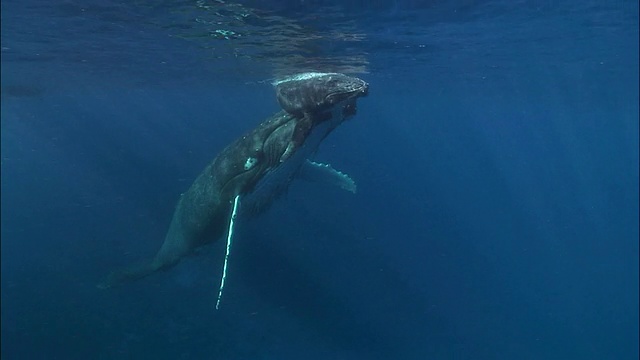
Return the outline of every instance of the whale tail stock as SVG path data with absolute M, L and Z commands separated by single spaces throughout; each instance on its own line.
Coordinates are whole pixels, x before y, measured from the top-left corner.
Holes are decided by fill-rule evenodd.
M 96 286 L 101 289 L 106 289 L 144 278 L 158 271 L 170 268 L 178 264 L 181 259 L 190 252 L 189 248 L 183 238 L 177 229 L 180 228 L 178 219 L 174 216 L 167 235 L 163 244 L 159 251 L 152 259 L 139 262 L 114 271 L 109 274 L 104 281 Z
M 121 285 L 125 283 L 143 278 L 161 269 L 154 261 L 148 261 L 143 263 L 130 266 L 112 272 L 107 276 L 105 280 L 96 286 L 100 289 L 106 289 Z

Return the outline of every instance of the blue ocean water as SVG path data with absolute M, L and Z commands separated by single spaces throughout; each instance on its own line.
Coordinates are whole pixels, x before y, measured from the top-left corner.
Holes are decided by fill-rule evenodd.
M 638 359 L 638 261 L 639 252 L 638 1 L 390 1 L 224 1 L 208 0 L 153 1 L 4 0 L 1 4 L 1 183 L 1 357 L 10 359 Z M 172 269 L 118 288 L 100 291 L 95 285 L 113 269 L 153 256 L 161 245 L 178 197 L 222 148 L 279 109 L 270 81 L 284 75 L 310 70 L 344 72 L 370 82 L 370 95 L 358 101 L 358 114 L 331 134 L 314 158 L 349 174 L 358 183 L 358 194 L 300 181 L 259 218 L 239 219 L 221 310 L 214 309 L 225 249 L 220 239 Z

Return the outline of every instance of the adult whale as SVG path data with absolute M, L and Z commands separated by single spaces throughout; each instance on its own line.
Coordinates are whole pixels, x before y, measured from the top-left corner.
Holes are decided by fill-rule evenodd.
M 225 268 L 236 213 L 253 214 L 262 211 L 287 188 L 292 179 L 296 176 L 333 183 L 347 190 L 355 192 L 355 183 L 346 175 L 326 165 L 307 160 L 317 149 L 324 138 L 345 120 L 356 114 L 356 99 L 367 95 L 369 85 L 361 79 L 337 73 L 303 73 L 274 82 L 277 98 L 284 111 L 280 111 L 264 121 L 258 126 L 223 149 L 195 180 L 189 189 L 180 196 L 163 244 L 153 259 L 112 273 L 98 287 L 107 288 L 129 281 L 142 278 L 157 271 L 174 266 L 184 257 L 199 247 L 228 234 L 227 255 L 225 259 Z M 224 283 L 224 272 L 220 292 Z

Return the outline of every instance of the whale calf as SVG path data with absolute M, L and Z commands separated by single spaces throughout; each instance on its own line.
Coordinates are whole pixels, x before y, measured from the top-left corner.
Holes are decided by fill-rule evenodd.
M 170 268 L 198 248 L 219 239 L 226 233 L 228 238 L 224 273 L 236 215 L 253 214 L 263 211 L 280 195 L 284 192 L 296 176 L 330 183 L 352 192 L 356 191 L 355 183 L 349 176 L 326 165 L 309 160 L 325 137 L 346 120 L 356 115 L 356 100 L 368 94 L 369 84 L 358 78 L 336 73 L 324 73 L 312 72 L 299 74 L 278 80 L 273 83 L 278 101 L 283 110 L 273 115 L 223 149 L 195 180 L 188 190 L 180 196 L 162 246 L 153 258 L 140 264 L 112 272 L 98 287 L 107 288 L 144 277 L 161 270 Z M 224 282 L 223 274 L 220 296 Z

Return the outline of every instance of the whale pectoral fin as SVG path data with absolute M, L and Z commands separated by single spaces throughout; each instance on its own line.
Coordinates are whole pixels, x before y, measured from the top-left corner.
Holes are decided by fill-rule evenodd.
M 327 164 L 320 163 L 307 160 L 302 166 L 298 174 L 299 178 L 309 181 L 325 183 L 340 187 L 340 188 L 356 194 L 357 187 L 355 181 L 346 174 L 339 171 Z
M 240 195 L 236 195 L 234 199 L 231 216 L 230 217 L 228 227 L 227 236 L 226 251 L 224 260 L 223 271 L 220 284 L 219 289 L 218 295 L 216 303 L 216 309 L 219 309 L 226 278 L 228 260 L 232 243 L 235 221 L 240 203 Z

